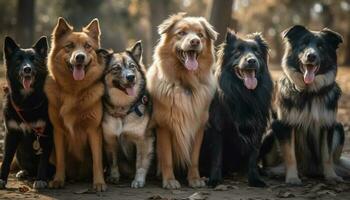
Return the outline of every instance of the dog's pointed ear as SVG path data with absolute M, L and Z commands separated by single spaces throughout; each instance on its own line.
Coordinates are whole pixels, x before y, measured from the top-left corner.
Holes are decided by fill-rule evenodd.
M 100 48 L 96 50 L 95 51 L 97 55 L 102 57 L 106 62 L 107 64 L 111 58 L 113 54 L 113 51 L 112 50 L 108 50 L 103 48 Z
M 143 50 L 141 40 L 139 41 L 137 41 L 130 50 L 128 50 L 133 57 L 137 62 L 141 62 L 140 61 L 142 57 Z
M 256 41 L 263 54 L 265 57 L 266 59 L 268 55 L 269 47 L 267 42 L 262 35 L 262 33 L 260 32 L 255 33 L 251 34 L 251 38 L 255 41 Z
M 5 37 L 4 46 L 4 51 L 5 59 L 9 59 L 13 53 L 19 50 L 19 46 L 16 43 L 11 37 L 7 36 Z
M 47 37 L 46 36 L 42 36 L 33 46 L 33 49 L 43 58 L 47 57 L 48 47 Z
M 100 39 L 101 31 L 100 32 L 99 20 L 96 18 L 92 20 L 88 25 L 83 28 L 83 31 L 89 35 L 89 36 L 93 38 L 97 41 L 101 40 Z
M 183 18 L 186 14 L 185 12 L 181 12 L 179 13 L 178 13 L 174 15 L 169 16 L 169 18 L 168 18 L 161 23 L 158 27 L 158 31 L 159 35 L 161 35 L 168 32 L 176 23 L 177 22 Z
M 328 44 L 334 48 L 335 49 L 336 49 L 340 46 L 338 45 L 343 42 L 343 40 L 342 36 L 338 33 L 327 28 L 324 28 L 321 32 L 322 35 L 323 33 L 324 38 Z
M 204 28 L 209 38 L 215 41 L 217 38 L 218 34 L 214 29 L 214 28 L 204 17 L 200 17 L 200 22 L 201 24 Z
M 237 39 L 237 37 L 234 31 L 229 28 L 227 28 L 226 37 L 226 43 L 234 43 Z
M 73 31 L 73 27 L 70 25 L 68 23 L 64 18 L 60 17 L 59 16 L 57 24 L 54 29 L 52 34 L 55 39 L 58 39 L 65 35 L 65 34 Z
M 286 39 L 290 41 L 294 40 L 295 38 L 299 38 L 304 35 L 310 32 L 310 31 L 303 26 L 301 25 L 297 25 L 293 26 L 283 31 L 282 34 L 281 33 L 283 39 Z

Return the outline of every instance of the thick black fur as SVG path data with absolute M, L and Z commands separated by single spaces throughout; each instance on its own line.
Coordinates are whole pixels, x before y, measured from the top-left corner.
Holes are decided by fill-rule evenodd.
M 20 169 L 25 170 L 29 176 L 37 177 L 33 187 L 40 188 L 45 187 L 48 179 L 49 163 L 49 157 L 53 146 L 52 127 L 48 117 L 48 101 L 44 93 L 43 88 L 48 71 L 47 68 L 47 56 L 48 46 L 46 37 L 40 38 L 32 48 L 24 49 L 19 47 L 10 37 L 5 37 L 4 49 L 6 72 L 6 76 L 8 83 L 9 91 L 5 94 L 4 103 L 4 108 L 3 112 L 6 130 L 5 135 L 4 159 L 1 167 L 0 180 L 0 188 L 4 188 L 6 184 L 8 177 L 11 163 L 16 152 L 16 158 L 19 165 Z M 20 112 L 28 124 L 35 123 L 39 120 L 44 121 L 46 125 L 44 132 L 45 137 L 40 137 L 40 145 L 43 150 L 41 155 L 37 155 L 33 148 L 33 143 L 36 138 L 36 135 L 33 130 L 24 132 L 23 129 L 15 128 L 8 123 L 23 124 L 23 121 L 16 112 L 12 103 L 11 98 L 15 105 L 23 111 Z M 31 85 L 30 92 L 24 92 L 24 88 L 22 82 L 24 67 L 31 67 L 31 72 L 24 75 L 33 77 L 33 81 Z
M 272 123 L 272 130 L 271 134 L 263 143 L 262 148 L 267 155 L 271 146 L 271 138 L 274 137 L 278 140 L 280 145 L 291 141 L 291 133 L 293 129 L 298 133 L 295 136 L 295 148 L 299 173 L 306 175 L 318 175 L 322 174 L 322 159 L 324 146 L 320 145 L 324 134 L 327 134 L 327 145 L 330 156 L 334 155 L 336 149 L 344 144 L 344 133 L 343 126 L 339 123 L 329 113 L 336 113 L 339 99 L 341 95 L 341 89 L 335 81 L 335 77 L 337 72 L 337 56 L 336 51 L 340 43 L 342 43 L 342 38 L 338 33 L 326 28 L 320 31 L 311 31 L 303 26 L 297 25 L 284 31 L 282 34 L 285 44 L 285 52 L 282 64 L 285 74 L 278 82 L 278 89 L 276 95 L 276 105 L 281 116 Z M 318 70 L 315 74 L 315 81 L 311 84 L 307 84 L 303 78 L 303 74 L 302 67 L 307 64 L 319 66 Z M 333 137 L 336 132 L 339 141 L 333 141 Z M 309 60 L 308 55 L 311 51 L 314 58 Z M 316 107 L 318 112 L 320 112 L 317 116 L 313 116 Z M 318 118 L 325 119 L 322 123 L 317 120 Z M 297 185 L 300 181 L 293 183 Z M 297 151 L 302 148 L 304 151 Z M 340 158 L 334 158 L 335 161 Z
M 218 81 L 218 88 L 214 98 L 210 107 L 210 116 L 202 147 L 201 158 L 201 163 L 202 171 L 205 175 L 209 171 L 209 185 L 214 186 L 222 182 L 223 176 L 230 172 L 240 170 L 244 170 L 248 169 L 248 180 L 250 186 L 263 187 L 266 185 L 258 173 L 257 162 L 262 136 L 265 131 L 268 121 L 273 87 L 273 83 L 269 74 L 267 61 L 268 53 L 268 48 L 267 44 L 260 34 L 256 33 L 243 38 L 238 37 L 234 32 L 228 30 L 225 43 L 220 48 L 218 55 L 218 68 L 216 72 L 216 76 Z M 235 72 L 235 68 L 241 67 L 242 59 L 246 59 L 248 54 L 255 55 L 257 60 L 256 71 L 256 77 L 258 81 L 257 87 L 253 90 L 247 89 L 242 81 Z

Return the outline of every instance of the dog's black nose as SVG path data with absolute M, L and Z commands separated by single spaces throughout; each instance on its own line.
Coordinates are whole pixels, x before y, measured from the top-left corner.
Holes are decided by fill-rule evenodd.
M 135 80 L 135 75 L 127 75 L 126 78 L 129 82 L 131 82 Z
M 310 62 L 314 62 L 316 59 L 316 55 L 312 53 L 309 53 L 307 56 L 307 60 Z
M 247 61 L 247 63 L 251 65 L 256 64 L 257 60 L 256 62 L 256 59 L 252 58 L 249 58 Z
M 196 39 L 192 39 L 190 42 L 191 46 L 198 46 L 200 44 L 200 40 L 195 38 Z
M 83 63 L 85 58 L 85 55 L 81 54 L 77 54 L 79 55 L 76 55 L 76 62 L 79 63 Z
M 27 66 L 26 65 L 23 69 L 24 73 L 28 74 L 31 73 L 32 70 L 31 67 Z

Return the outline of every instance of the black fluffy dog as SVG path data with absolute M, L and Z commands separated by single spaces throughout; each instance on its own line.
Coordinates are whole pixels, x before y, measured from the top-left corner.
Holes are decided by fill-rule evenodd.
M 1 167 L 0 178 L 0 188 L 5 188 L 9 173 L 11 163 L 15 154 L 20 168 L 23 170 L 16 174 L 18 177 L 29 176 L 37 176 L 33 186 L 35 188 L 44 188 L 47 184 L 49 164 L 49 156 L 53 147 L 52 128 L 48 118 L 48 102 L 43 90 L 44 83 L 48 72 L 46 63 L 48 46 L 46 37 L 40 38 L 32 48 L 24 49 L 20 48 L 10 37 L 5 37 L 4 50 L 6 70 L 6 76 L 8 83 L 8 90 L 6 93 L 3 112 L 6 130 L 5 137 L 4 159 Z
M 268 69 L 267 63 L 268 55 L 268 45 L 259 33 L 249 35 L 245 38 L 240 38 L 236 34 L 229 30 L 226 37 L 226 41 L 221 47 L 218 54 L 218 67 L 216 72 L 216 76 L 218 83 L 218 88 L 215 96 L 210 108 L 210 113 L 209 122 L 202 147 L 201 160 L 202 166 L 210 168 L 209 185 L 214 186 L 222 181 L 222 176 L 229 172 L 244 169 L 248 169 L 248 177 L 249 185 L 259 187 L 263 187 L 266 185 L 259 175 L 257 165 L 257 159 L 261 142 L 262 136 L 265 131 L 268 121 L 273 85 Z M 204 173 L 209 169 L 203 169 Z M 211 162 L 207 162 L 209 157 Z

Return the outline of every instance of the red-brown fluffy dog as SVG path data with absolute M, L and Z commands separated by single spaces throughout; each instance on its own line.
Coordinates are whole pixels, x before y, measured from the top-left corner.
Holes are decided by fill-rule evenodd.
M 58 23 L 54 29 L 52 35 L 52 48 L 49 54 L 48 62 L 48 66 L 50 74 L 47 79 L 45 88 L 49 101 L 49 115 L 54 127 L 54 136 L 56 163 L 56 174 L 50 186 L 54 188 L 58 188 L 63 187 L 66 177 L 71 178 L 85 177 L 91 174 L 91 162 L 93 171 L 93 186 L 95 190 L 100 191 L 106 190 L 106 186 L 103 175 L 102 156 L 102 134 L 101 130 L 102 108 L 101 98 L 104 92 L 104 88 L 101 79 L 104 70 L 102 61 L 94 51 L 100 47 L 100 31 L 98 19 L 95 19 L 80 32 L 74 32 L 73 27 L 68 24 L 63 18 L 59 18 Z
M 191 187 L 201 187 L 205 186 L 205 182 L 201 179 L 198 170 L 198 159 L 203 136 L 203 130 L 208 118 L 208 109 L 215 90 L 215 86 L 212 72 L 212 68 L 214 61 L 214 47 L 213 42 L 216 38 L 217 34 L 209 23 L 202 17 L 186 17 L 184 13 L 179 13 L 168 18 L 160 25 L 158 31 L 161 36 L 160 41 L 156 47 L 154 58 L 154 62 L 147 73 L 148 88 L 152 97 L 153 103 L 153 121 L 155 124 L 157 135 L 157 150 L 159 165 L 162 175 L 164 188 L 173 189 L 180 188 L 180 184 L 175 178 L 173 170 L 174 164 L 178 166 L 188 168 L 188 182 Z

